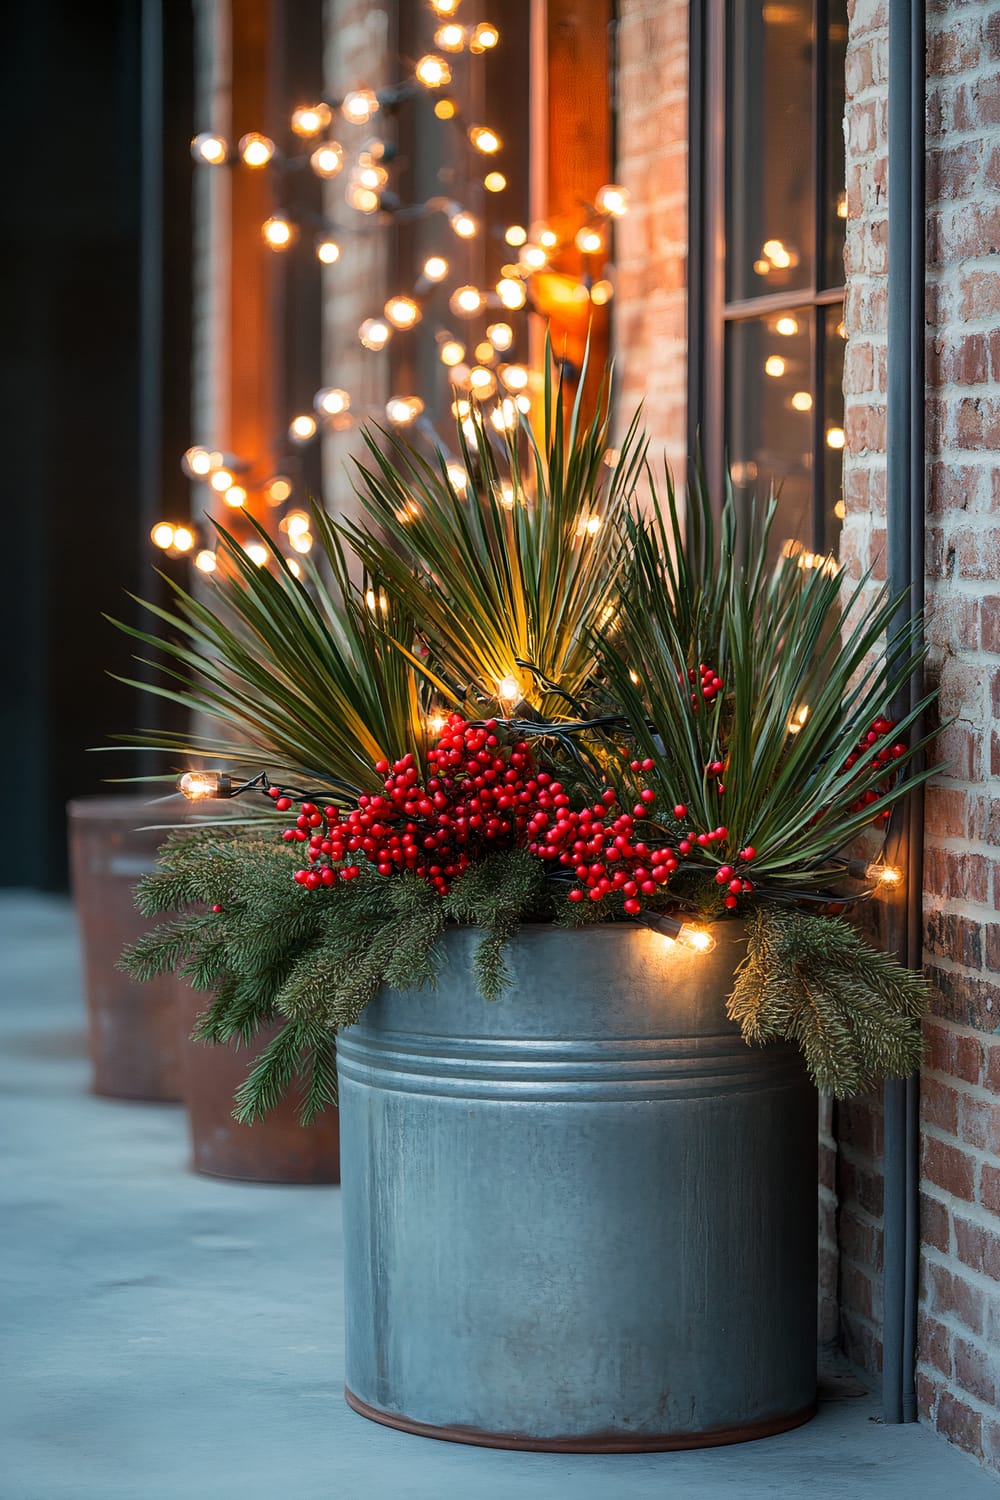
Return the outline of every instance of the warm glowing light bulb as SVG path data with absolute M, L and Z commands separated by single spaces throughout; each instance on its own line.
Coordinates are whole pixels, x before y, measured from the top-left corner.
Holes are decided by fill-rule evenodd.
M 424 411 L 424 403 L 419 397 L 413 396 L 391 398 L 385 407 L 387 419 L 394 425 L 403 426 L 411 423 Z
M 833 512 L 836 519 L 842 521 L 846 518 L 847 513 L 845 501 L 841 498 L 835 502 Z
M 434 54 L 427 54 L 418 61 L 414 70 L 416 78 L 424 85 L 429 88 L 438 88 L 446 85 L 451 82 L 451 69 L 445 59 Z
M 446 470 L 448 479 L 457 494 L 462 495 L 468 489 L 468 477 L 464 468 L 456 464 L 448 464 Z
M 826 442 L 828 447 L 834 450 L 841 450 L 845 447 L 846 439 L 846 434 L 844 428 L 837 426 L 831 426 L 826 433 Z
M 762 245 L 762 254 L 776 269 L 785 269 L 793 264 L 793 257 L 780 240 L 770 239 Z
M 315 418 L 311 414 L 302 413 L 294 416 L 289 425 L 288 432 L 289 439 L 296 443 L 306 443 L 316 435 L 317 425 Z
M 548 252 L 540 245 L 526 244 L 520 251 L 518 259 L 521 265 L 533 271 L 540 270 L 546 266 L 548 259 Z
M 324 388 L 317 392 L 314 398 L 314 409 L 323 416 L 333 417 L 341 415 L 349 410 L 351 402 L 349 392 L 336 388 Z
M 350 206 L 359 212 L 366 214 L 373 214 L 379 210 L 381 201 L 378 193 L 372 189 L 356 184 L 352 184 L 348 191 L 347 200 Z
M 485 22 L 477 24 L 471 34 L 469 41 L 470 52 L 477 53 L 493 49 L 498 43 L 500 38 L 497 28 L 490 23 Z
M 507 244 L 515 248 L 522 246 L 527 240 L 527 231 L 522 225 L 511 225 L 506 229 L 504 237 Z
M 555 231 L 544 227 L 539 233 L 537 237 L 541 246 L 546 249 L 554 249 L 558 244 L 558 236 Z
M 289 534 L 290 543 L 294 550 L 301 554 L 307 554 L 311 549 L 313 545 L 313 538 L 311 533 L 307 530 L 293 532 Z
M 495 377 L 489 369 L 481 366 L 476 366 L 469 373 L 469 385 L 475 395 L 481 398 L 491 395 L 494 391 L 496 386 Z
M 616 184 L 606 184 L 600 188 L 595 198 L 595 206 L 599 212 L 607 216 L 617 218 L 626 214 L 629 204 L 629 192 L 621 186 Z
M 374 91 L 368 88 L 348 92 L 341 103 L 341 111 L 345 119 L 354 124 L 366 124 L 379 109 L 379 103 Z
M 475 286 L 467 285 L 458 288 L 453 292 L 449 301 L 449 305 L 454 315 L 462 317 L 472 317 L 481 310 L 484 301 L 482 293 Z
M 422 315 L 419 305 L 411 298 L 404 296 L 396 296 L 388 300 L 384 307 L 385 316 L 394 327 L 405 330 L 414 327 L 421 319 Z
M 492 344 L 489 340 L 484 339 L 475 345 L 475 358 L 478 363 L 491 365 L 495 360 L 496 356 L 496 352 Z
M 603 306 L 612 300 L 614 293 L 613 283 L 607 279 L 602 279 L 594 283 L 590 290 L 590 301 L 597 306 Z
M 488 326 L 486 331 L 487 337 L 497 351 L 503 352 L 509 349 L 513 342 L 513 330 L 510 325 L 504 322 L 497 322 Z
M 172 524 L 165 522 L 159 522 L 151 529 L 150 536 L 154 545 L 163 550 L 169 549 L 174 544 L 175 528 Z
M 786 337 L 795 335 L 798 331 L 798 323 L 796 319 L 788 314 L 778 318 L 774 328 L 778 334 Z
M 191 141 L 191 154 L 196 161 L 210 165 L 221 165 L 228 159 L 228 144 L 224 138 L 212 132 L 202 132 Z
M 324 179 L 329 179 L 334 177 L 342 170 L 344 161 L 344 154 L 342 146 L 334 141 L 328 141 L 317 147 L 309 157 L 311 170 L 318 176 Z
M 513 704 L 517 703 L 521 697 L 521 686 L 518 678 L 513 675 L 507 675 L 499 681 L 497 693 L 498 698 L 506 703 Z
M 794 712 L 788 724 L 788 734 L 795 735 L 801 732 L 809 717 L 810 710 L 808 705 L 803 705 Z M 805 556 L 812 560 L 814 554 L 807 553 Z M 811 562 L 807 565 L 811 566 Z
M 430 0 L 431 7 L 437 16 L 442 17 L 452 16 L 458 8 L 460 0 Z
M 200 571 L 207 574 L 216 571 L 218 564 L 215 552 L 207 549 L 203 549 L 198 552 L 195 557 L 194 562 L 195 567 Z
M 307 514 L 303 511 L 297 510 L 289 513 L 279 524 L 279 529 L 286 531 L 290 537 L 302 532 L 308 531 L 310 522 Z
M 208 474 L 212 467 L 211 456 L 203 447 L 195 446 L 187 449 L 182 458 L 182 468 L 190 477 L 202 477 Z
M 512 432 L 517 427 L 519 418 L 518 409 L 515 403 L 509 397 L 505 399 L 495 407 L 490 414 L 491 424 L 498 433 Z
M 447 276 L 449 268 L 447 260 L 440 256 L 435 255 L 430 257 L 424 262 L 422 270 L 423 276 L 429 281 L 436 283 L 441 281 Z
M 492 171 L 484 177 L 483 184 L 487 191 L 494 193 L 498 193 L 504 191 L 507 186 L 507 179 L 504 174 L 498 171 Z
M 239 153 L 245 165 L 252 168 L 260 168 L 267 165 L 275 155 L 276 148 L 274 142 L 268 137 L 257 132 L 250 132 L 242 137 L 239 142 Z
M 901 869 L 895 866 L 880 863 L 876 861 L 869 864 L 866 871 L 867 878 L 887 887 L 895 887 L 903 882 L 903 873 Z
M 784 359 L 777 355 L 771 355 L 765 361 L 764 366 L 764 370 L 767 375 L 773 377 L 780 377 L 785 373 L 786 367 L 786 363 Z
M 243 507 L 246 503 L 248 497 L 246 488 L 238 484 L 233 484 L 223 493 L 223 499 L 226 505 L 235 509 Z
M 259 543 L 250 543 L 245 548 L 246 555 L 259 567 L 263 566 L 267 563 L 269 556 L 268 549 L 263 545 Z
M 388 173 L 384 168 L 371 163 L 367 163 L 360 166 L 354 175 L 354 187 L 374 192 L 384 186 L 388 178 Z
M 300 579 L 302 575 L 302 569 L 296 558 L 286 558 L 286 565 L 288 570 L 295 579 Z
M 700 954 L 706 954 L 714 949 L 716 942 L 715 938 L 704 929 L 693 927 L 685 922 L 677 935 L 676 941 L 693 951 Z
M 438 28 L 434 33 L 434 41 L 436 46 L 448 52 L 461 52 L 465 45 L 466 34 L 465 29 L 461 24 L 449 23 Z
M 439 352 L 440 361 L 447 367 L 452 368 L 460 364 L 465 357 L 466 350 L 464 345 L 456 340 L 446 340 L 441 346 Z
M 504 277 L 496 284 L 496 291 L 504 308 L 512 310 L 517 310 L 525 306 L 527 295 L 525 288 L 522 282 L 514 278 Z
M 317 104 L 300 106 L 295 109 L 291 116 L 291 127 L 294 133 L 303 138 L 307 139 L 315 136 L 329 125 L 332 118 L 332 111 L 327 104 L 321 102 Z
M 470 141 L 477 150 L 484 154 L 493 154 L 500 150 L 502 144 L 499 137 L 491 128 L 480 125 L 473 125 L 468 128 L 467 134 Z
M 293 490 L 292 482 L 284 476 L 278 475 L 270 479 L 264 486 L 264 494 L 268 504 L 274 507 L 282 505 L 291 497 Z
M 339 260 L 341 252 L 339 244 L 332 240 L 322 240 L 317 244 L 316 251 L 317 257 L 321 263 L 328 265 L 334 264 Z
M 264 240 L 270 249 L 281 252 L 288 249 L 294 242 L 296 235 L 295 226 L 282 215 L 275 215 L 268 218 L 261 227 L 261 233 Z
M 235 476 L 228 468 L 218 468 L 212 474 L 209 481 L 211 488 L 222 495 L 235 483 Z
M 173 539 L 173 545 L 176 550 L 182 553 L 190 552 L 195 542 L 195 534 L 189 527 L 181 526 L 175 529 Z
M 457 106 L 453 100 L 449 98 L 439 98 L 434 105 L 434 112 L 436 117 L 443 120 L 451 120 L 457 115 Z
M 813 400 L 811 394 L 805 391 L 796 391 L 791 397 L 791 405 L 793 409 L 799 412 L 807 412 L 811 410 L 813 405 Z
M 229 795 L 231 784 L 230 777 L 218 771 L 188 771 L 178 779 L 177 790 L 190 800 L 195 801 L 221 797 Z
M 392 330 L 388 324 L 380 319 L 368 318 L 362 324 L 359 330 L 359 338 L 362 344 L 368 349 L 376 351 L 384 348 L 391 338 Z
M 771 270 L 771 266 L 770 262 L 764 259 L 759 258 L 753 262 L 753 268 L 756 274 L 763 276 L 767 276 Z
M 462 209 L 453 213 L 449 219 L 450 226 L 457 236 L 464 239 L 470 239 L 476 236 L 479 227 L 476 218 Z
M 578 248 L 585 254 L 596 254 L 601 250 L 603 243 L 600 233 L 592 227 L 585 226 L 576 233 L 575 242 Z
M 517 392 L 525 389 L 529 381 L 529 372 L 523 365 L 511 364 L 503 367 L 500 372 L 503 383 L 510 391 Z

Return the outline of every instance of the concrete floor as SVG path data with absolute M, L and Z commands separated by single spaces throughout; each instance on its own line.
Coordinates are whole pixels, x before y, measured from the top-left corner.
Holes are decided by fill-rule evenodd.
M 75 935 L 67 902 L 16 894 L 0 898 L 0 1322 L 0 1500 L 489 1500 L 739 1500 L 754 1496 L 810 1497 L 825 1491 L 853 1500 L 998 1500 L 1000 1486 L 924 1427 L 883 1427 L 869 1395 L 827 1399 L 812 1424 L 778 1438 L 702 1452 L 590 1457 L 511 1453 L 441 1443 L 392 1432 L 352 1414 L 343 1402 L 339 1196 L 337 1190 L 247 1186 L 198 1178 L 187 1171 L 184 1119 L 179 1107 L 118 1103 L 89 1096 Z

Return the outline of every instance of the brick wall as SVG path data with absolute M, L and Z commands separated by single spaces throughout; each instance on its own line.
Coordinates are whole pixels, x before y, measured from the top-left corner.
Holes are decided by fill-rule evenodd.
M 959 1445 L 1000 1468 L 1000 1284 L 1000 1005 L 1000 925 L 997 921 L 1000 745 L 995 723 L 1000 701 L 1000 496 L 993 453 L 1000 445 L 1000 278 L 995 257 L 1000 245 L 1000 16 L 992 3 L 928 3 L 927 574 L 929 669 L 941 692 L 942 716 L 954 719 L 935 752 L 941 771 L 928 789 L 925 880 L 925 963 L 936 990 L 922 1081 L 922 1262 L 918 1389 L 921 1415 Z M 845 494 L 847 510 L 842 556 L 855 574 L 877 557 L 885 542 L 885 350 L 887 207 L 886 118 L 887 12 L 886 0 L 854 0 L 847 64 L 848 238 Z M 878 1100 L 865 1100 L 840 1110 L 841 1297 L 844 1340 L 850 1354 L 874 1371 L 881 1361 L 881 1124 Z
M 619 224 L 616 237 L 617 285 L 614 338 L 621 381 L 619 392 L 620 414 L 626 422 L 642 399 L 655 453 L 664 453 L 680 481 L 686 473 L 686 301 L 688 106 L 688 0 L 620 0 L 618 30 L 618 147 L 617 180 L 631 192 L 630 212 Z

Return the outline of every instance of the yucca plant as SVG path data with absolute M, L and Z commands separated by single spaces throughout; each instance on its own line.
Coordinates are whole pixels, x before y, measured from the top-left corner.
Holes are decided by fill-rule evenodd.
M 784 1035 L 800 1043 L 817 1083 L 850 1094 L 884 1072 L 908 1073 L 919 1060 L 924 981 L 871 949 L 837 916 L 860 893 L 845 855 L 861 832 L 882 832 L 893 805 L 926 778 L 916 726 L 929 698 L 893 725 L 886 709 L 918 663 L 917 629 L 890 634 L 898 602 L 834 567 L 767 566 L 773 505 L 740 512 L 730 491 L 717 521 L 699 473 L 682 508 L 670 481 L 641 508 L 634 489 L 645 470 L 645 443 L 634 421 L 616 460 L 608 466 L 609 390 L 588 427 L 576 401 L 564 426 L 562 390 L 548 381 L 541 441 L 523 426 L 496 441 L 477 411 L 461 435 L 464 480 L 397 443 L 384 453 L 375 441 L 357 480 L 368 521 L 337 528 L 314 508 L 313 531 L 334 583 L 259 568 L 224 534 L 216 613 L 179 589 L 177 611 L 159 611 L 180 685 L 158 689 L 223 725 L 220 741 L 197 735 L 165 744 L 310 778 L 317 791 L 286 794 L 301 810 L 268 860 L 247 835 L 215 830 L 172 840 L 139 897 L 148 914 L 204 906 L 143 940 L 127 961 L 142 978 L 169 967 L 216 994 L 203 1034 L 217 1040 L 283 1014 L 298 1030 L 257 1067 L 239 1097 L 243 1119 L 262 1111 L 288 1076 L 295 1036 L 315 1060 L 317 1025 L 331 1035 L 353 1020 L 382 983 L 422 986 L 434 980 L 438 936 L 447 922 L 475 922 L 486 931 L 475 977 L 487 997 L 504 988 L 503 941 L 523 921 L 641 920 L 683 937 L 686 919 L 744 918 L 750 945 L 730 1005 L 749 1042 Z M 332 1075 L 325 1064 L 307 1096 L 309 1110 Z M 350 554 L 364 577 L 351 583 Z

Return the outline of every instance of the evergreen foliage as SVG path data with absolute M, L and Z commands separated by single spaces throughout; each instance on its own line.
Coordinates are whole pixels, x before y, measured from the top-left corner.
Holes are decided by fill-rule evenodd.
M 886 955 L 869 947 L 850 924 L 839 918 L 819 917 L 776 905 L 760 906 L 747 920 L 748 953 L 738 970 L 727 1010 L 749 1044 L 763 1044 L 781 1038 L 799 1045 L 815 1084 L 841 1098 L 867 1091 L 882 1076 L 907 1077 L 919 1067 L 923 1051 L 919 1022 L 929 997 L 926 980 Z

